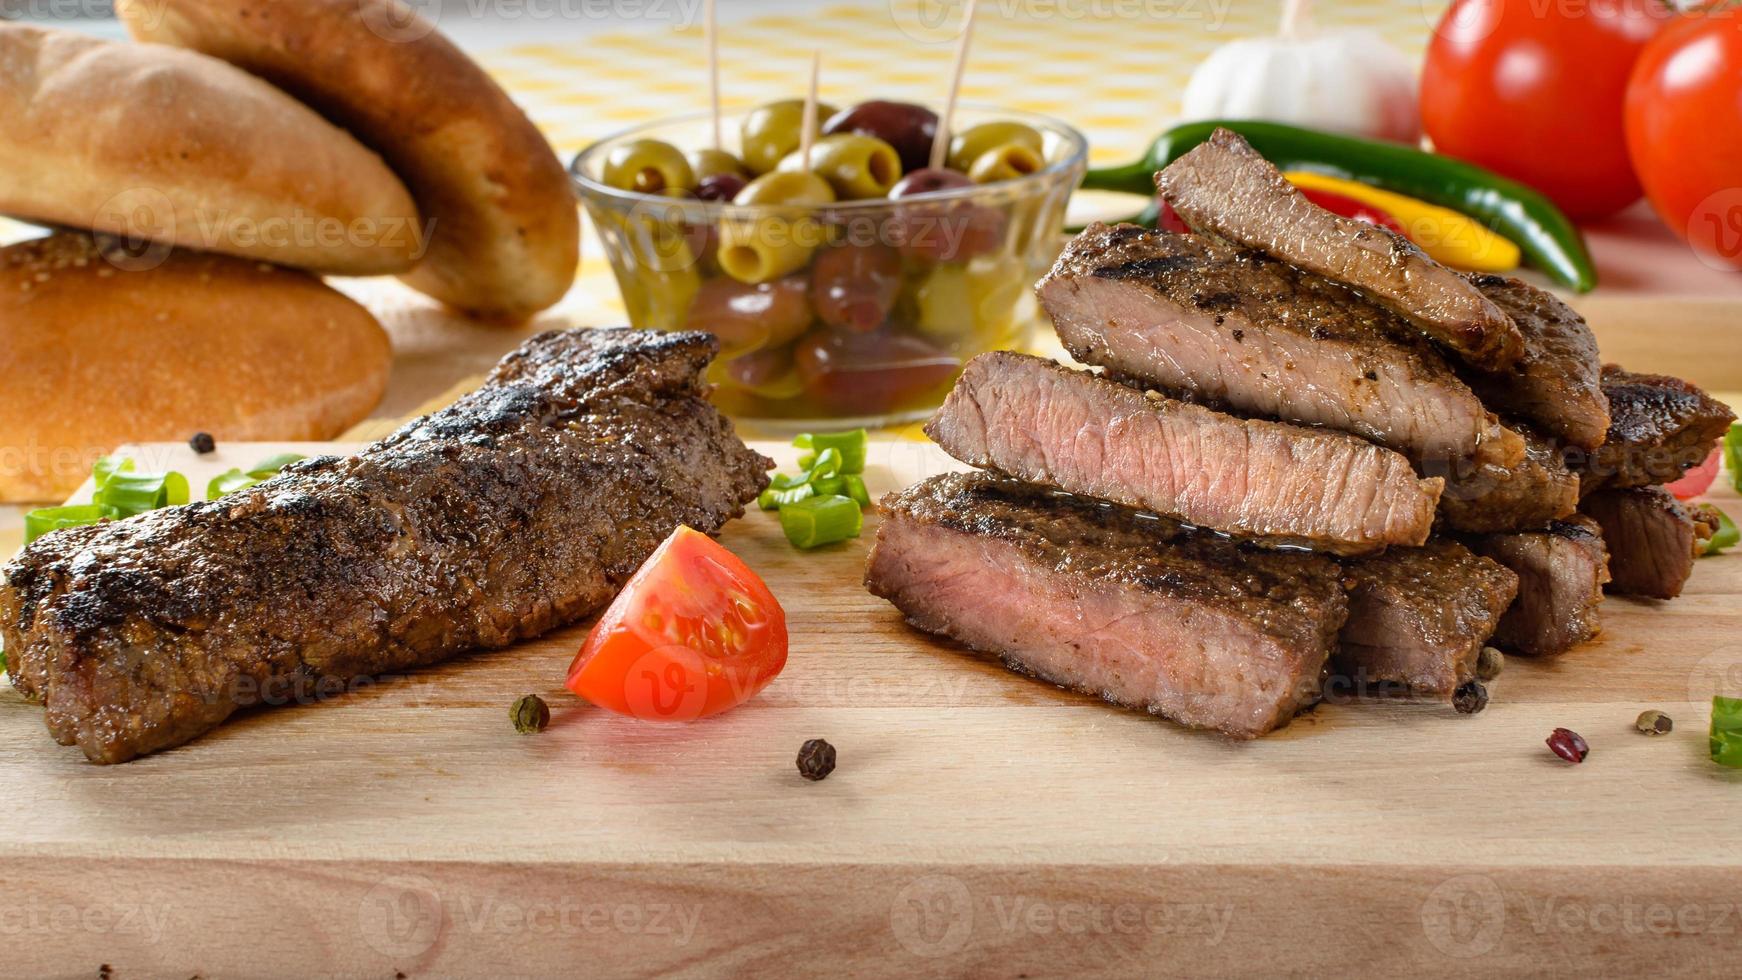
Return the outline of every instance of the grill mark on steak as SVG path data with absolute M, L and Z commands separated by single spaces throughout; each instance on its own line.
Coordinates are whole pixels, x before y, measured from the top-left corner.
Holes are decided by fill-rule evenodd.
M 1565 450 L 1552 441 L 1520 425 L 1527 449 L 1525 458 L 1513 466 L 1461 463 L 1446 467 L 1422 466 L 1423 474 L 1444 477 L 1446 485 L 1438 506 L 1445 527 L 1454 531 L 1486 533 L 1543 529 L 1554 521 L 1571 516 L 1578 509 L 1581 477 L 1567 466 Z
M 277 685 L 366 676 L 432 664 L 469 649 L 497 648 L 575 621 L 600 607 L 679 523 L 714 532 L 766 486 L 770 461 L 746 448 L 706 399 L 701 373 L 719 346 L 709 335 L 596 330 L 539 335 L 503 360 L 482 389 L 349 458 L 323 457 L 296 463 L 274 480 L 224 498 L 42 538 L 7 569 L 0 610 L 6 650 L 29 691 L 45 700 L 51 734 L 98 762 L 120 762 L 195 738 Z
M 1692 572 L 1696 557 L 1715 529 L 1694 515 L 1661 486 L 1603 490 L 1586 497 L 1579 509 L 1600 525 L 1608 553 L 1609 593 L 1664 599 L 1678 597 Z
M 974 358 L 925 430 L 942 448 L 963 462 L 1067 490 L 1165 514 L 1201 527 L 1347 554 L 1370 552 L 1391 544 L 1421 545 L 1430 531 L 1441 481 L 1420 479 L 1403 456 L 1346 434 L 1232 417 L 1144 392 L 1036 357 L 997 351 Z
M 1205 237 L 1094 224 L 1071 242 L 1036 291 L 1066 349 L 1075 357 L 1194 401 L 1258 417 L 1339 429 L 1356 434 L 1420 460 L 1480 460 L 1508 466 L 1524 457 L 1522 437 L 1501 425 L 1431 343 L 1403 319 L 1339 284 L 1294 268 L 1254 250 L 1237 248 Z
M 1557 656 L 1596 636 L 1600 630 L 1599 611 L 1603 597 L 1603 587 L 1609 580 L 1607 552 L 1597 523 L 1582 515 L 1552 525 L 1546 531 L 1472 536 L 1467 541 L 1472 550 L 1510 568 L 1519 578 L 1518 596 L 1495 630 L 1493 644 L 1508 652 L 1547 657 Z
M 1515 364 L 1499 372 L 1466 371 L 1465 377 L 1484 402 L 1497 410 L 1529 420 L 1542 432 L 1589 451 L 1604 443 L 1610 421 L 1608 403 L 1600 382 L 1601 364 L 1596 341 L 1584 319 L 1553 294 L 1517 279 L 1494 275 L 1476 275 L 1469 277 L 1479 290 L 1511 318 L 1523 337 L 1523 353 Z
M 1680 478 L 1685 470 L 1704 461 L 1736 417 L 1729 408 L 1690 383 L 1670 376 L 1629 372 L 1614 364 L 1602 368 L 1602 387 L 1610 407 L 1611 420 L 1606 441 L 1589 460 L 1583 476 L 1583 492 L 1588 494 L 1605 487 L 1623 488 L 1668 483 Z
M 1305 552 L 1264 552 L 1168 520 L 986 474 L 939 475 L 882 501 L 883 518 L 865 575 L 869 591 L 892 602 L 914 626 L 1000 657 L 1008 668 L 1186 725 L 1250 739 L 1281 726 L 1320 696 L 1324 667 L 1347 608 L 1333 561 Z
M 1422 548 L 1396 548 L 1377 556 L 1345 562 L 1343 584 L 1349 595 L 1349 617 L 1332 658 L 1332 691 L 1345 683 L 1355 692 L 1399 686 L 1412 696 L 1447 699 L 1463 684 L 1474 679 L 1477 656 L 1517 594 L 1519 577 L 1499 563 L 1475 554 L 1458 542 L 1436 538 Z
M 1219 128 L 1209 137 L 1155 176 L 1157 190 L 1191 228 L 1246 247 L 1259 249 L 1289 264 L 1352 287 L 1411 322 L 1425 334 L 1476 367 L 1492 370 L 1508 367 L 1523 354 L 1523 337 L 1505 313 L 1459 274 L 1439 264 L 1406 239 L 1371 224 L 1336 215 L 1310 202 L 1238 134 Z

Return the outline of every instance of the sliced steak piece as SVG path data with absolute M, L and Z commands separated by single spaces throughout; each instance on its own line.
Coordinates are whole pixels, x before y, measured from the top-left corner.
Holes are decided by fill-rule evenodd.
M 1205 528 L 1345 554 L 1365 553 L 1393 544 L 1421 545 L 1430 531 L 1441 482 L 1419 479 L 1404 456 L 1341 433 L 1237 418 L 1162 397 L 1029 355 L 995 351 L 973 359 L 925 431 L 947 452 L 966 463 L 1067 490 L 1161 513 Z
M 1413 323 L 1421 331 L 1474 366 L 1492 370 L 1512 365 L 1524 351 L 1518 327 L 1463 276 L 1439 264 L 1407 239 L 1371 224 L 1336 215 L 1310 202 L 1239 135 L 1220 129 L 1155 176 L 1157 190 L 1191 229 L 1263 251 L 1294 266 L 1353 287 Z
M 1663 599 L 1678 597 L 1693 569 L 1695 559 L 1713 533 L 1712 526 L 1699 519 L 1661 486 L 1603 490 L 1588 496 L 1581 505 L 1581 511 L 1600 524 L 1609 556 L 1608 566 L 1611 577 L 1608 592 Z
M 867 566 L 866 588 L 896 605 L 912 625 L 999 657 L 1011 669 L 1127 707 L 1244 739 L 1279 727 L 1320 696 L 1324 666 L 1347 610 L 1334 561 L 1306 552 L 1260 552 L 1172 521 L 986 474 L 945 474 L 883 499 L 883 519 Z
M 1608 404 L 1600 382 L 1601 363 L 1595 339 L 1584 319 L 1553 294 L 1517 279 L 1493 275 L 1471 276 L 1476 286 L 1517 324 L 1523 339 L 1523 354 L 1512 366 L 1497 372 L 1467 371 L 1466 378 L 1485 403 L 1500 411 L 1529 420 L 1540 431 L 1585 450 L 1593 450 L 1604 442 L 1610 422 Z
M 1568 521 L 1556 522 L 1546 531 L 1476 536 L 1469 539 L 1471 549 L 1510 568 L 1520 578 L 1517 598 L 1501 620 L 1491 642 L 1505 651 L 1534 656 L 1557 656 L 1596 636 L 1600 630 L 1599 609 L 1609 577 L 1607 554 L 1598 524 L 1586 517 L 1576 516 Z
M 1252 250 L 1237 248 L 1206 237 L 1095 224 L 1073 240 L 1036 290 L 1065 347 L 1078 359 L 1142 381 L 1167 393 L 1245 415 L 1333 428 L 1359 435 L 1417 459 L 1480 460 L 1508 466 L 1523 457 L 1522 438 L 1502 426 L 1447 364 L 1443 355 L 1403 319 L 1348 289 Z
M 1685 470 L 1704 461 L 1736 417 L 1729 408 L 1690 383 L 1668 376 L 1629 372 L 1615 365 L 1604 365 L 1601 384 L 1610 406 L 1611 421 L 1606 442 L 1590 457 L 1583 480 L 1583 492 L 1588 494 L 1605 487 L 1623 488 L 1668 483 L 1680 478 Z
M 1553 521 L 1573 515 L 1579 506 L 1580 476 L 1568 468 L 1564 451 L 1552 442 L 1520 426 L 1528 449 L 1525 458 L 1513 466 L 1461 463 L 1445 467 L 1422 465 L 1424 475 L 1444 477 L 1446 485 L 1440 501 L 1440 512 L 1446 528 L 1457 531 L 1485 533 L 1543 529 Z
M 1475 677 L 1476 658 L 1517 594 L 1518 576 L 1497 562 L 1477 555 L 1457 542 L 1437 538 L 1422 548 L 1400 548 L 1345 564 L 1344 585 L 1349 595 L 1349 617 L 1332 658 L 1332 690 L 1345 683 L 1355 692 L 1401 686 L 1411 695 L 1444 699 Z
M 292 464 L 277 478 L 222 498 L 41 538 L 8 567 L 0 598 L 0 635 L 26 690 L 44 700 L 50 733 L 100 763 L 120 762 L 187 741 L 217 726 L 240 707 L 302 698 L 354 678 L 430 665 L 471 649 L 500 647 L 578 620 L 603 605 L 663 539 L 681 524 L 712 533 L 766 486 L 769 461 L 746 447 L 706 398 L 702 373 L 719 344 L 707 334 L 586 330 L 538 335 L 506 358 L 480 390 L 349 458 L 323 457 Z

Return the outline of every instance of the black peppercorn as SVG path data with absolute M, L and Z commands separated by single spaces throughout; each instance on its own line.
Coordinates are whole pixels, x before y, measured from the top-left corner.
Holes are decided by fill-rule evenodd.
M 1580 735 L 1565 728 L 1555 728 L 1545 743 L 1555 755 L 1570 763 L 1577 764 L 1582 762 L 1589 753 L 1589 746 Z
M 797 758 L 797 766 L 802 778 L 813 781 L 819 781 L 825 778 L 835 769 L 837 756 L 835 748 L 825 740 L 819 738 L 806 741 L 801 748 Z
M 1471 680 L 1457 688 L 1453 696 L 1453 706 L 1458 713 L 1467 715 L 1481 712 L 1487 705 L 1490 698 L 1486 689 L 1479 681 Z
M 209 454 L 215 451 L 215 441 L 212 435 L 206 432 L 198 432 L 191 437 L 188 444 L 195 452 L 201 455 Z

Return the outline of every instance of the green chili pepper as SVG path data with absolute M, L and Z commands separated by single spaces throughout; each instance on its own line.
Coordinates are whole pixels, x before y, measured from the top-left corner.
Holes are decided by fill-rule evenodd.
M 1536 191 L 1467 162 L 1404 145 L 1312 130 L 1272 122 L 1216 120 L 1179 125 L 1158 137 L 1143 158 L 1131 164 L 1089 170 L 1082 188 L 1154 196 L 1153 175 L 1224 127 L 1237 133 L 1280 170 L 1308 170 L 1365 183 L 1467 214 L 1518 245 L 1528 261 L 1558 283 L 1582 293 L 1596 286 L 1596 269 L 1576 227 L 1550 200 Z M 1153 223 L 1154 207 L 1145 212 Z

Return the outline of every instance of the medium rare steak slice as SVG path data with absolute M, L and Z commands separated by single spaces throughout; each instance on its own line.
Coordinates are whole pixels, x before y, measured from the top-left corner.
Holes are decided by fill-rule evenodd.
M 1446 486 L 1440 500 L 1440 512 L 1446 528 L 1457 531 L 1484 533 L 1543 529 L 1553 521 L 1573 515 L 1579 506 L 1580 476 L 1567 467 L 1564 451 L 1548 440 L 1520 426 L 1528 449 L 1524 459 L 1512 466 L 1458 462 L 1444 467 L 1425 465 L 1420 468 L 1425 475 L 1444 477 Z
M 1597 524 L 1584 516 L 1576 516 L 1570 520 L 1555 523 L 1546 531 L 1475 536 L 1469 539 L 1471 549 L 1511 569 L 1520 578 L 1517 599 L 1502 618 L 1492 640 L 1502 650 L 1535 656 L 1557 656 L 1596 636 L 1600 630 L 1599 613 L 1604 586 L 1609 580 L 1607 553 Z
M 1611 421 L 1606 442 L 1590 459 L 1583 480 L 1583 492 L 1588 494 L 1604 487 L 1632 487 L 1668 483 L 1680 478 L 1685 470 L 1704 461 L 1736 417 L 1729 408 L 1690 383 L 1668 376 L 1629 372 L 1615 365 L 1604 365 L 1601 382 L 1610 407 Z
M 963 462 L 1067 490 L 1165 514 L 1195 525 L 1280 543 L 1306 544 L 1335 553 L 1360 554 L 1394 544 L 1421 545 L 1431 529 L 1441 482 L 1420 479 L 1403 456 L 1346 434 L 1233 417 L 1145 392 L 1040 358 L 997 351 L 974 358 L 925 430 L 942 448 Z
M 1609 556 L 1608 565 L 1611 577 L 1608 592 L 1663 599 L 1678 597 L 1693 569 L 1695 558 L 1716 529 L 1705 521 L 1705 515 L 1692 512 L 1661 486 L 1603 490 L 1586 497 L 1580 510 L 1600 525 Z
M 1240 136 L 1222 128 L 1155 176 L 1158 191 L 1190 228 L 1243 246 L 1259 249 L 1291 265 L 1353 287 L 1416 325 L 1421 331 L 1474 366 L 1492 370 L 1510 366 L 1523 352 L 1523 338 L 1506 314 L 1461 275 L 1437 263 L 1407 239 L 1371 224 L 1336 215 L 1310 202 Z
M 1467 379 L 1486 404 L 1500 411 L 1529 420 L 1540 431 L 1585 450 L 1593 450 L 1604 442 L 1609 424 L 1609 408 L 1600 381 L 1601 364 L 1595 339 L 1583 318 L 1554 295 L 1518 279 L 1492 275 L 1471 276 L 1479 290 L 1512 318 L 1523 338 L 1523 352 L 1518 361 L 1506 369 L 1493 373 L 1470 370 Z
M 1162 391 L 1246 415 L 1332 428 L 1356 434 L 1419 460 L 1480 460 L 1509 466 L 1523 457 L 1523 439 L 1503 426 L 1447 364 L 1443 355 L 1405 320 L 1344 287 L 1248 249 L 1240 249 L 1206 237 L 1094 224 L 1073 240 L 1036 290 L 1064 345 L 1075 358 L 1142 381 Z
M 1344 684 L 1356 692 L 1401 685 L 1410 695 L 1443 699 L 1474 678 L 1477 656 L 1517 594 L 1518 576 L 1499 563 L 1475 554 L 1457 542 L 1437 538 L 1422 548 L 1400 548 L 1345 564 L 1344 584 L 1350 598 L 1349 617 L 1332 658 L 1332 692 Z
M 578 620 L 603 605 L 665 537 L 681 524 L 712 533 L 766 486 L 769 461 L 746 447 L 707 400 L 702 372 L 719 347 L 708 334 L 594 330 L 538 335 L 502 361 L 483 388 L 349 458 L 321 457 L 294 464 L 279 477 L 220 499 L 43 537 L 8 568 L 0 596 L 0 631 L 24 692 L 45 700 L 50 732 L 97 762 L 114 763 L 185 742 L 217 726 L 240 707 L 306 698 L 349 679 L 425 666 L 473 649 L 501 647 Z
M 1333 561 L 1307 552 L 1256 552 L 1225 538 L 1121 507 L 1056 493 L 988 474 L 945 474 L 883 499 L 883 518 L 865 575 L 868 590 L 892 602 L 914 626 L 999 657 L 1013 670 L 1123 706 L 1155 713 L 1184 725 L 1249 738 L 1272 731 L 1320 696 L 1324 666 L 1347 610 Z

